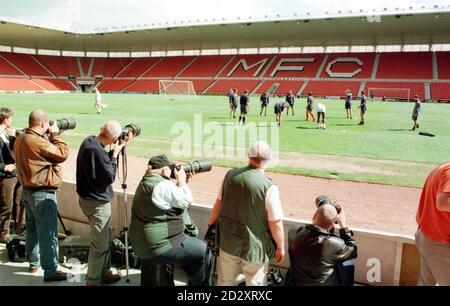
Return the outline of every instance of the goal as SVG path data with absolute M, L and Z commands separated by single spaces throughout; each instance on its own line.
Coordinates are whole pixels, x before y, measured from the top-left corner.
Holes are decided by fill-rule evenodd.
M 385 100 L 389 101 L 396 100 L 404 100 L 409 101 L 410 99 L 410 88 L 369 88 L 366 94 L 368 98 L 372 98 L 379 100 Z
M 159 93 L 161 94 L 174 95 L 188 95 L 195 96 L 196 94 L 192 81 L 167 80 L 159 80 Z

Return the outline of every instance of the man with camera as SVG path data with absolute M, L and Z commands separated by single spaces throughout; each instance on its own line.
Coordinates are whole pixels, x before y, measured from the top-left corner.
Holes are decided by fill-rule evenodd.
M 429 174 L 423 187 L 416 216 L 418 227 L 415 237 L 415 243 L 420 255 L 421 262 L 420 275 L 418 285 L 433 286 L 437 284 L 444 286 L 450 286 L 450 161 L 437 167 Z
M 333 205 L 327 196 L 321 196 L 316 199 L 317 209 L 313 217 L 312 224 L 305 225 L 295 229 L 291 229 L 288 233 L 289 251 L 290 267 L 286 276 L 286 285 L 327 286 L 352 285 L 353 276 L 352 265 L 349 270 L 343 266 L 348 263 L 348 261 L 357 257 L 357 247 L 355 241 L 352 237 L 352 233 L 347 227 L 345 214 L 341 205 Z M 334 228 L 336 222 L 340 227 L 340 237 L 334 235 Z
M 90 228 L 91 242 L 88 260 L 88 270 L 86 278 L 86 285 L 92 286 L 116 282 L 120 280 L 120 275 L 112 273 L 110 269 L 111 263 L 111 248 L 112 237 L 110 225 L 111 211 L 111 207 L 110 203 L 113 197 L 113 189 L 112 184 L 115 180 L 117 168 L 117 158 L 124 147 L 134 136 L 130 130 L 126 137 L 120 137 L 122 133 L 122 129 L 119 123 L 115 121 L 109 121 L 104 124 L 97 136 L 92 135 L 87 137 L 81 144 L 78 152 L 76 173 L 77 191 L 79 198 L 79 203 L 82 210 L 88 219 Z M 106 153 L 105 146 L 115 144 L 114 149 Z
M 0 111 L 0 243 L 7 243 L 9 240 L 9 234 L 11 211 L 13 207 L 14 189 L 17 183 L 15 160 L 12 152 L 15 140 L 15 130 L 11 128 L 13 114 L 11 110 L 7 108 L 1 108 Z
M 289 113 L 289 109 L 290 107 L 292 109 L 292 113 L 293 117 L 295 115 L 294 112 L 295 97 L 292 92 L 292 90 L 291 89 L 287 95 L 286 94 L 285 103 L 286 101 L 289 105 L 289 108 L 288 107 L 287 110 L 287 116 Z
M 284 242 L 283 212 L 279 195 L 278 187 L 268 178 L 264 175 L 264 171 L 271 159 L 271 149 L 267 143 L 259 141 L 252 145 L 249 151 L 249 163 L 246 167 L 229 170 L 226 174 L 209 220 L 209 225 L 217 224 L 220 250 L 218 272 L 218 285 L 223 286 L 237 285 L 237 276 L 244 272 L 246 285 L 251 286 L 263 286 L 267 284 L 267 273 L 270 260 L 275 257 L 277 264 L 283 263 L 285 257 Z
M 206 243 L 199 239 L 185 234 L 186 217 L 189 219 L 187 210 L 193 201 L 192 193 L 187 184 L 187 176 L 183 167 L 178 168 L 163 155 L 151 157 L 148 168 L 135 193 L 133 202 L 130 229 L 130 237 L 135 253 L 142 259 L 141 274 L 141 286 L 156 285 L 152 278 L 152 272 L 156 265 L 172 264 L 180 266 L 186 273 L 188 277 L 188 285 L 197 286 L 207 285 L 210 258 L 207 252 Z M 170 178 L 175 177 L 176 185 Z
M 44 271 L 44 282 L 66 280 L 66 274 L 58 271 L 57 240 L 58 229 L 57 216 L 57 202 L 56 191 L 60 186 L 62 182 L 61 168 L 60 163 L 64 162 L 69 156 L 69 147 L 60 134 L 56 122 L 50 125 L 47 113 L 41 110 L 34 110 L 29 117 L 29 126 L 22 135 L 17 136 L 14 146 L 18 178 L 23 187 L 21 198 L 26 210 L 26 243 L 27 259 L 30 265 L 30 272 L 36 272 L 41 264 Z

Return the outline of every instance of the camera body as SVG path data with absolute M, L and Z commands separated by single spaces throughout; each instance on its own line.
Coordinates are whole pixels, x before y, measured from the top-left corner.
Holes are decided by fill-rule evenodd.
M 118 138 L 123 141 L 126 141 L 130 132 L 132 133 L 133 137 L 136 137 L 140 135 L 141 131 L 140 125 L 132 123 L 127 125 L 122 129 L 122 131 Z
M 183 165 L 174 165 L 170 166 L 171 172 L 170 178 L 175 178 L 175 177 L 174 169 L 181 170 L 182 167 L 186 173 L 190 173 L 191 172 L 196 173 L 194 174 L 199 173 L 211 171 L 212 167 L 211 161 L 207 160 L 203 160 L 199 161 L 194 161 L 187 163 Z

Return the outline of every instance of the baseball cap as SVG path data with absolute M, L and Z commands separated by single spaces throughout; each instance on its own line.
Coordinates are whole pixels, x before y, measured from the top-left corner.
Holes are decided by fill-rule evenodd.
M 159 169 L 165 166 L 169 166 L 174 165 L 176 164 L 170 161 L 169 161 L 166 155 L 160 155 L 150 158 L 150 159 L 148 163 L 149 167 L 150 165 L 152 169 Z

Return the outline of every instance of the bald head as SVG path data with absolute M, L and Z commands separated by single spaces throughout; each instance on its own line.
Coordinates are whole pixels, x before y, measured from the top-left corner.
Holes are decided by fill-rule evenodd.
M 333 226 L 337 219 L 338 214 L 335 207 L 330 204 L 326 204 L 321 206 L 317 209 L 313 219 L 314 226 L 315 225 L 327 230 Z
M 263 141 L 257 141 L 250 147 L 248 155 L 249 159 L 249 161 L 252 165 L 263 168 L 269 163 L 272 157 L 272 154 L 270 146 L 265 142 Z
M 41 127 L 43 123 L 48 123 L 49 119 L 48 118 L 48 114 L 42 110 L 41 109 L 37 109 L 37 110 L 32 111 L 29 117 L 29 128 L 32 128 Z
M 107 138 L 113 140 L 118 137 L 121 133 L 122 129 L 120 123 L 119 123 L 116 121 L 107 121 L 101 129 L 101 135 L 102 137 Z

